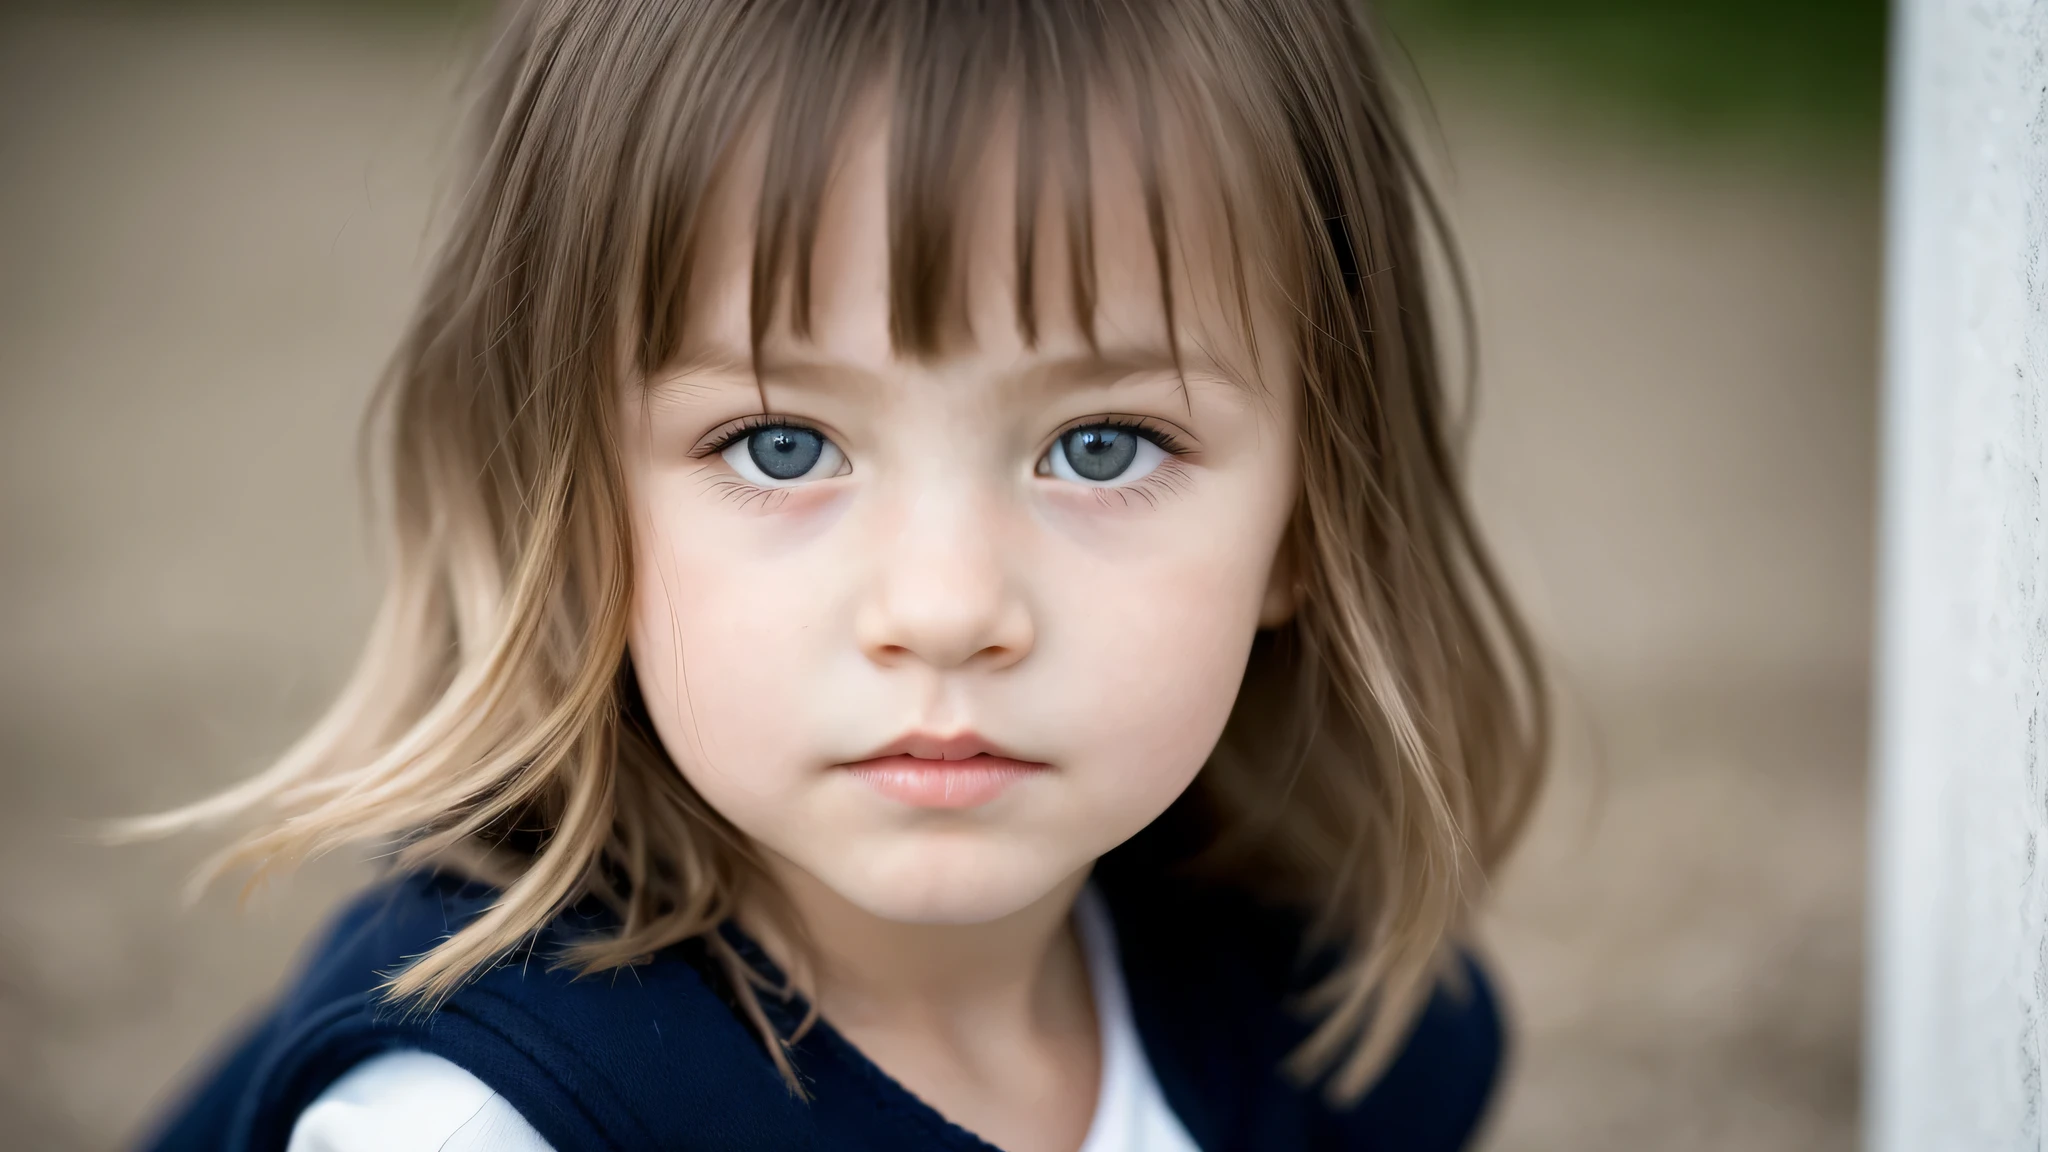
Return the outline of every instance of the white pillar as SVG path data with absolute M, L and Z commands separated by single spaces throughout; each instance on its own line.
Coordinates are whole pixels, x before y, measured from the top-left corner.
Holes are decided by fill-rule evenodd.
M 1867 1147 L 1874 1152 L 2048 1151 L 2042 1084 L 2048 1071 L 2048 0 L 1900 0 L 1894 8 L 1882 548 L 1876 720 L 1870 1052 L 1866 1081 Z

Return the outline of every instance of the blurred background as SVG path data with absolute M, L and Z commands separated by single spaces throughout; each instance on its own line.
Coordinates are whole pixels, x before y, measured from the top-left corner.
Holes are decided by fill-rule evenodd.
M 1490 1149 L 1850 1149 L 1856 1142 L 1883 39 L 1882 0 L 1399 0 L 1389 12 L 1428 87 L 1443 181 L 1476 282 L 1485 369 L 1472 462 L 1480 511 L 1557 667 L 1563 725 L 1556 776 L 1527 846 L 1500 883 L 1486 929 L 1520 1024 L 1512 1081 L 1489 1129 Z M 376 594 L 351 455 L 357 417 L 421 277 L 457 143 L 455 88 L 475 10 L 448 2 L 0 3 L 0 852 L 0 1145 L 51 1150 L 120 1148 L 202 1054 L 284 974 L 303 935 L 363 873 L 353 861 L 321 861 L 239 909 L 232 885 L 181 909 L 180 886 L 208 845 L 95 846 L 88 821 L 193 799 L 259 768 L 315 716 L 350 664 Z

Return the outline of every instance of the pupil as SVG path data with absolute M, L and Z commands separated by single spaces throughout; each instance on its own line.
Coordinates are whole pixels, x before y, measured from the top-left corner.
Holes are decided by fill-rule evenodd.
M 1136 454 L 1137 438 L 1124 430 L 1111 426 L 1093 426 L 1074 430 L 1066 436 L 1064 448 L 1068 461 L 1078 475 L 1097 482 L 1112 480 L 1128 469 Z
M 790 480 L 803 476 L 815 466 L 822 452 L 823 440 L 819 435 L 806 429 L 787 426 L 778 426 L 757 430 L 748 439 L 749 453 L 754 463 L 767 475 L 778 480 Z

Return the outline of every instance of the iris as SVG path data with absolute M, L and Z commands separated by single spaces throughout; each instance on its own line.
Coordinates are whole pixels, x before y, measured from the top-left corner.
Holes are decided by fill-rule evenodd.
M 825 445 L 824 437 L 808 429 L 784 425 L 759 429 L 750 434 L 747 440 L 747 450 L 752 460 L 767 476 L 779 480 L 793 480 L 803 476 L 817 465 Z
M 1174 452 L 1165 434 L 1134 425 L 1106 420 L 1074 427 L 1058 436 L 1038 465 L 1039 474 L 1091 487 L 1128 487 L 1147 478 L 1163 466 Z
M 1137 454 L 1140 437 L 1131 430 L 1107 425 L 1093 425 L 1075 429 L 1059 438 L 1059 449 L 1078 477 L 1097 482 L 1106 482 L 1116 479 L 1129 469 Z

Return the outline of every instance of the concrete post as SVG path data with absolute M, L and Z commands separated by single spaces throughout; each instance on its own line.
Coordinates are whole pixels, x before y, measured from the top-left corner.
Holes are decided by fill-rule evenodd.
M 1875 1152 L 2048 1151 L 2042 1084 L 2048 1053 L 2048 499 L 2048 0 L 1898 0 L 1894 23 L 1883 450 L 1884 468 L 1872 859 L 1873 909 L 1866 1145 Z

